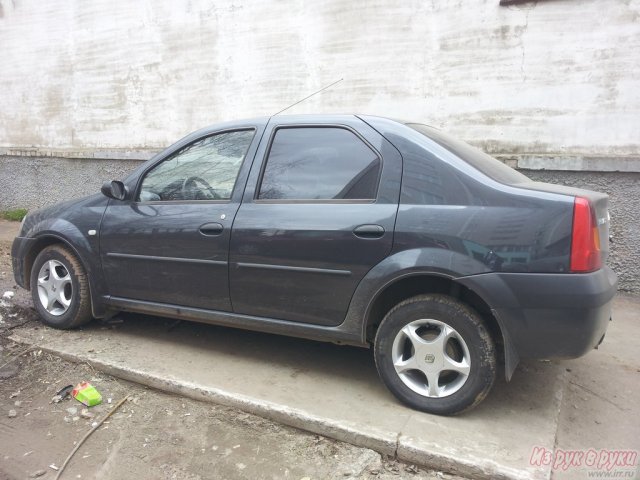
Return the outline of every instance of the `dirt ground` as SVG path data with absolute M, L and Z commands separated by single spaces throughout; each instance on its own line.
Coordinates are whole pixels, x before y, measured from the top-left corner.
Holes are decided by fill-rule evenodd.
M 90 365 L 71 363 L 41 351 L 24 352 L 25 347 L 14 343 L 7 338 L 13 328 L 24 324 L 39 329 L 36 313 L 29 307 L 31 301 L 28 292 L 15 287 L 11 270 L 9 242 L 0 241 L 0 295 L 7 291 L 15 291 L 14 298 L 0 300 L 0 479 L 55 478 L 64 461 L 82 437 L 126 395 L 130 397 L 109 419 L 92 434 L 71 459 L 60 478 L 111 479 L 132 478 L 141 479 L 273 479 L 288 478 L 298 480 L 337 478 L 382 479 L 453 479 L 460 478 L 381 457 L 378 453 L 288 427 L 230 408 L 162 393 L 94 371 Z M 58 403 L 51 403 L 52 398 L 61 387 L 89 380 L 102 393 L 103 403 L 88 410 L 90 418 L 83 418 L 83 405 L 70 397 Z

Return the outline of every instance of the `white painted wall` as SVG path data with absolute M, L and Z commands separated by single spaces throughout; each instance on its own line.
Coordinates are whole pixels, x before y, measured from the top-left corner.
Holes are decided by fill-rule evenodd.
M 156 148 L 168 145 L 187 132 L 217 121 L 270 114 L 341 77 L 345 80 L 328 91 L 292 109 L 291 113 L 330 112 L 358 112 L 420 120 L 443 128 L 494 153 L 640 155 L 640 0 L 545 0 L 501 8 L 496 0 L 259 1 L 93 0 L 0 0 L 0 147 L 31 146 L 76 150 L 102 148 Z

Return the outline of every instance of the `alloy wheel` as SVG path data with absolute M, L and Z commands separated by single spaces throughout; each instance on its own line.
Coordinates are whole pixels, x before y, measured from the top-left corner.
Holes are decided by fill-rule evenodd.
M 463 338 L 455 329 L 443 322 L 432 319 L 419 319 L 406 324 L 397 334 L 392 345 L 392 359 L 395 370 L 402 382 L 413 391 L 426 397 L 439 398 L 451 395 L 459 390 L 466 382 L 470 374 L 471 360 L 469 350 Z
M 52 259 L 44 263 L 40 269 L 38 276 L 37 286 L 39 299 L 42 305 L 49 314 L 56 316 L 63 315 L 69 308 L 72 302 L 73 288 L 71 277 L 69 271 L 64 264 L 57 260 Z

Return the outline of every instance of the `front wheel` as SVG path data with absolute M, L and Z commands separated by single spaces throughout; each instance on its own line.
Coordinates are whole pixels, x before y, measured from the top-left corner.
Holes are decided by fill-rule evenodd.
M 55 328 L 66 329 L 79 326 L 91 320 L 91 305 L 87 275 L 82 265 L 75 255 L 68 249 L 60 245 L 53 245 L 43 249 L 36 258 L 32 268 L 30 285 L 34 306 L 42 320 L 45 324 Z
M 444 415 L 453 415 L 473 407 L 484 399 L 493 385 L 496 375 L 496 349 L 491 337 L 479 315 L 466 305 L 451 297 L 438 294 L 428 294 L 410 298 L 396 305 L 384 318 L 376 334 L 374 352 L 377 369 L 384 383 L 397 398 L 414 408 L 430 413 Z

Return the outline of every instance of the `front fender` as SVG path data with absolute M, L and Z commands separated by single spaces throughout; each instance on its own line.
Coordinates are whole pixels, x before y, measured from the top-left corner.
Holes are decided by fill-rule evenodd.
M 27 255 L 31 254 L 35 258 L 36 253 L 45 245 L 53 243 L 50 240 L 63 244 L 67 247 L 79 258 L 85 269 L 88 278 L 92 309 L 92 313 L 95 318 L 105 317 L 106 309 L 101 300 L 102 296 L 99 292 L 104 292 L 104 281 L 98 255 L 98 242 L 96 237 L 95 243 L 83 237 L 77 229 L 67 228 L 65 231 L 44 229 L 33 237 L 34 242 L 30 245 L 32 251 L 27 253 Z
M 91 277 L 95 276 L 100 271 L 99 264 L 96 264 L 96 259 L 99 259 L 99 248 L 97 236 L 90 239 L 84 236 L 80 230 L 72 224 L 65 220 L 57 219 L 47 228 L 43 228 L 38 231 L 31 237 L 36 240 L 34 247 L 41 245 L 48 239 L 55 239 L 69 247 L 80 260 L 85 268 L 87 274 Z
M 34 238 L 41 238 L 47 236 L 53 236 L 71 244 L 72 248 L 84 251 L 89 252 L 98 247 L 97 236 L 90 237 L 95 240 L 95 244 L 91 244 L 88 237 L 88 231 L 83 234 L 78 226 L 63 218 L 46 218 L 31 226 L 26 236 Z
M 93 196 L 79 201 L 68 202 L 34 212 L 27 217 L 21 236 L 35 240 L 29 244 L 29 251 L 24 252 L 24 257 L 33 260 L 40 249 L 53 241 L 65 244 L 75 253 L 82 263 L 88 275 L 93 315 L 98 318 L 105 316 L 106 308 L 101 300 L 106 288 L 100 262 L 98 233 L 106 204 L 104 197 Z M 96 231 L 92 236 L 89 231 Z M 25 272 L 27 276 L 31 272 Z

